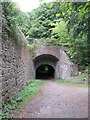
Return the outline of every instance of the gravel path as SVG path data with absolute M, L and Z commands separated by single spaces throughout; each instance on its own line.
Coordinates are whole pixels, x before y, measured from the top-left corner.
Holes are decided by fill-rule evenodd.
M 58 83 L 56 83 L 52 81 L 47 81 L 48 83 L 48 85 L 42 85 L 42 92 L 32 100 L 33 101 L 28 102 L 27 106 L 22 111 L 19 116 L 19 118 L 88 118 L 88 88 L 78 87 L 70 86 Z

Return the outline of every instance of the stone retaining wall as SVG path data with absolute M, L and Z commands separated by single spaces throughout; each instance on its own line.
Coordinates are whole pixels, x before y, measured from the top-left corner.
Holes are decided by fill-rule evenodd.
M 21 46 L 17 44 L 15 39 L 13 39 L 11 34 L 4 33 L 2 37 L 2 100 L 3 102 L 7 99 L 11 97 L 14 93 L 22 89 L 26 82 L 26 81 L 30 79 L 31 76 L 32 78 L 32 61 L 29 50 L 28 49 L 27 44 L 26 42 L 25 47 L 21 47 Z

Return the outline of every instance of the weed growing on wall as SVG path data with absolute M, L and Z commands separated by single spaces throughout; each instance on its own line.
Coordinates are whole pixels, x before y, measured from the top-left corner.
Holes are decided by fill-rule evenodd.
M 35 56 L 36 44 L 34 43 L 32 44 L 28 44 L 28 45 L 32 58 Z

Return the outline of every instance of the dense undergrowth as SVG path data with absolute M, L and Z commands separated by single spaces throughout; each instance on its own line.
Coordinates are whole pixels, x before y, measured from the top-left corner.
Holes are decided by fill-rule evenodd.
M 26 85 L 27 86 L 23 86 L 25 87 L 20 91 L 21 92 L 15 93 L 15 95 L 8 100 L 8 101 L 3 104 L 3 109 L 2 113 L 3 113 L 1 116 L 1 118 L 12 118 L 13 114 L 13 113 L 17 114 L 17 110 L 18 111 L 23 108 L 24 108 L 27 102 L 31 99 L 32 99 L 32 97 L 38 94 L 41 89 L 39 87 L 40 84 L 44 84 L 45 82 L 46 81 L 38 80 L 29 80 Z

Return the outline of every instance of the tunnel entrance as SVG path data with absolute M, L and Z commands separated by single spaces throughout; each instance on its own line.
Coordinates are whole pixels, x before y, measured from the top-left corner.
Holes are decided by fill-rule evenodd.
M 36 79 L 54 79 L 54 73 L 55 71 L 53 67 L 49 65 L 46 64 L 45 66 L 45 64 L 40 66 L 36 69 Z

